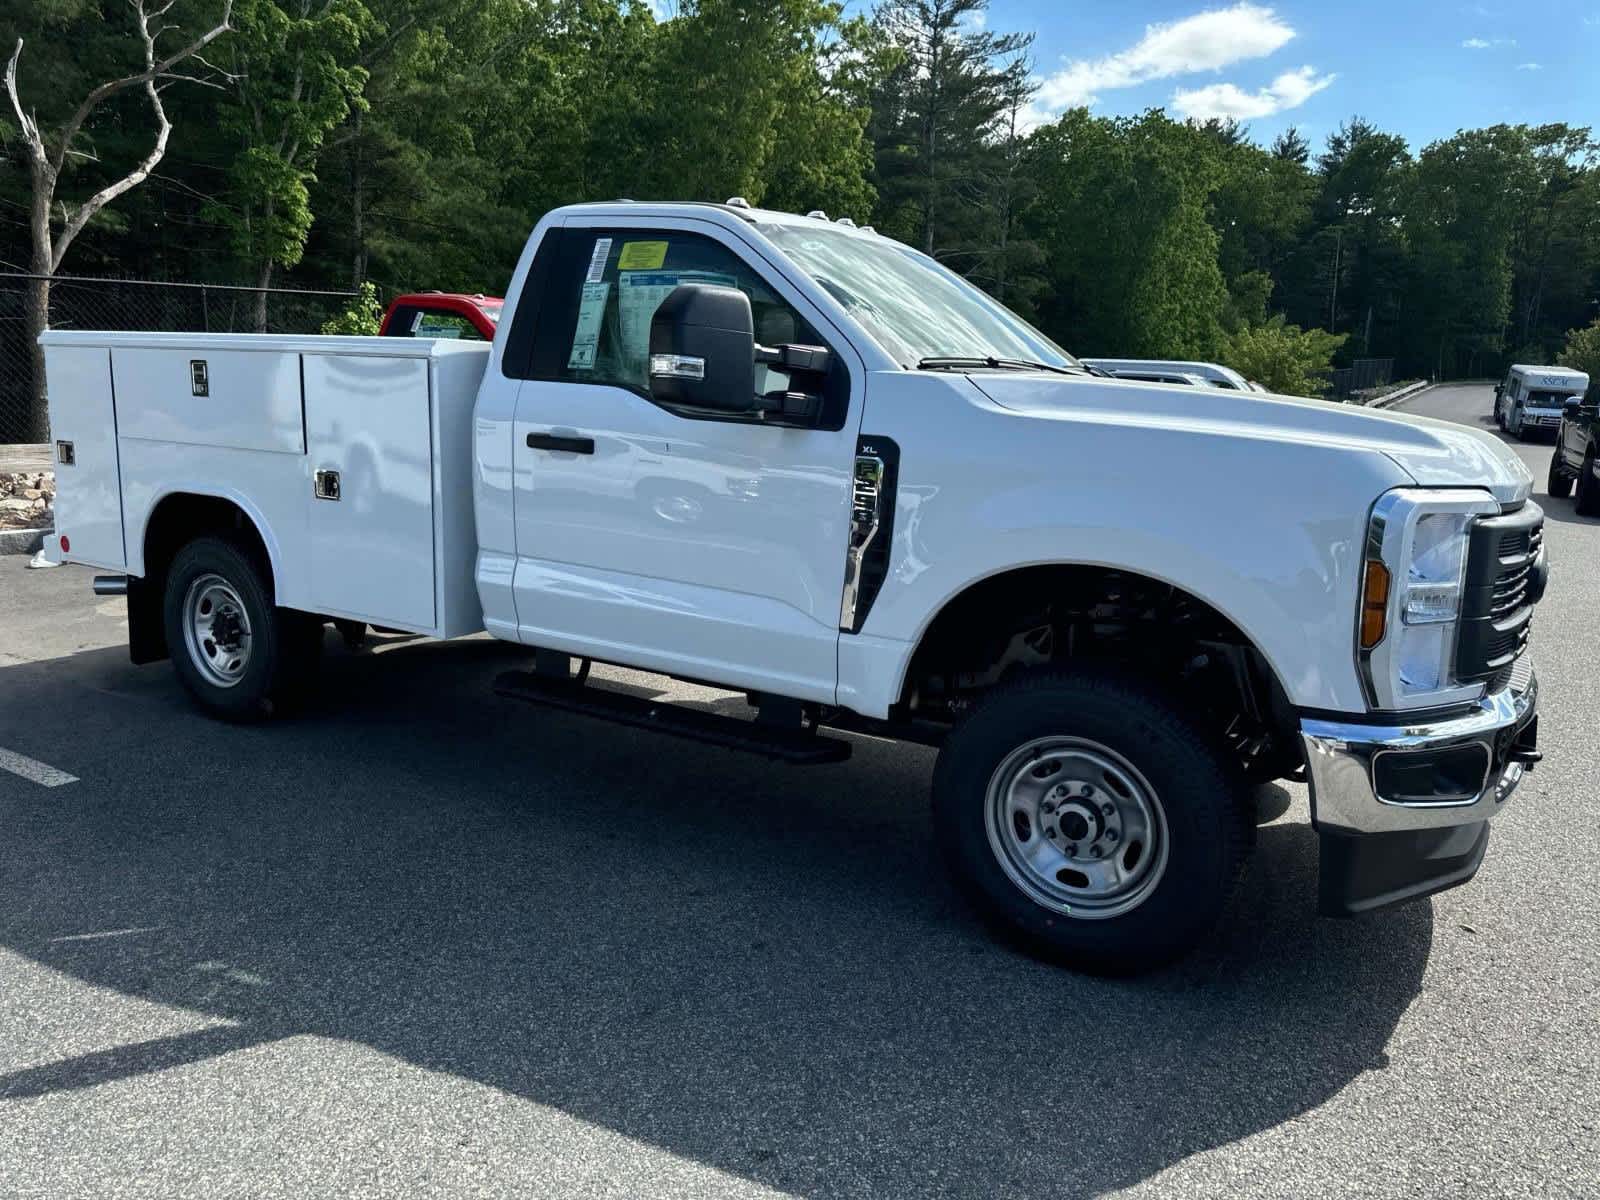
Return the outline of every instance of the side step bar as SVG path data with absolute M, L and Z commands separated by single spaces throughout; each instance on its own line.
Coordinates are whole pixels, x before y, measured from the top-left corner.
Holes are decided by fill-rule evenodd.
M 493 687 L 498 695 L 640 728 L 651 729 L 692 740 L 756 754 L 796 764 L 811 765 L 841 762 L 851 757 L 852 743 L 795 727 L 777 727 L 589 686 L 570 679 L 555 678 L 522 671 L 509 671 L 498 676 Z

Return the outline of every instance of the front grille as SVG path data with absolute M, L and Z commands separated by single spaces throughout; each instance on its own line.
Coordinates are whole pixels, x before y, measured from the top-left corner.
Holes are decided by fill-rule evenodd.
M 1534 604 L 1541 576 L 1540 557 L 1543 546 L 1543 512 L 1530 502 L 1514 512 L 1478 520 L 1471 529 L 1460 635 L 1457 646 L 1455 675 L 1461 682 L 1485 681 L 1493 692 L 1509 684 L 1513 667 L 1527 648 Z

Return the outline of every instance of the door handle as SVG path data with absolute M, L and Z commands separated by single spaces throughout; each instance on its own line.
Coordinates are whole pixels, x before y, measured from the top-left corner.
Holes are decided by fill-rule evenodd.
M 528 433 L 526 441 L 527 446 L 532 449 L 569 452 L 590 455 L 594 454 L 594 440 L 589 437 L 567 436 L 548 433 Z

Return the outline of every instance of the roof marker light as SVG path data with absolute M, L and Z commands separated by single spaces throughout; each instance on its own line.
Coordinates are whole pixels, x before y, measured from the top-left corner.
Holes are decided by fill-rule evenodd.
M 850 218 L 846 216 L 842 216 L 836 219 L 836 223 L 849 228 L 857 228 L 856 223 Z
M 828 217 L 825 211 L 820 209 L 815 209 L 806 213 L 806 217 L 820 220 L 827 221 Z
M 725 201 L 725 205 L 732 208 L 749 209 L 752 207 L 749 201 L 743 196 L 732 196 Z

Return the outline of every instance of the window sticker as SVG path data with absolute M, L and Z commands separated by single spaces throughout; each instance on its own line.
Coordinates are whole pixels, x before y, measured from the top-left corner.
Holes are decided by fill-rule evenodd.
M 584 284 L 572 345 L 567 364 L 568 370 L 591 370 L 595 369 L 600 332 L 611 285 L 605 282 Z M 600 260 L 603 265 L 603 255 Z
M 667 241 L 624 242 L 617 265 L 619 271 L 649 270 L 658 270 L 663 266 L 668 248 Z
M 696 283 L 730 287 L 736 286 L 736 281 L 732 276 L 708 271 L 685 270 L 652 272 L 632 271 L 619 276 L 619 299 L 620 337 L 627 369 L 642 378 L 647 357 L 651 319 L 662 302 L 679 284 Z
M 585 284 L 599 284 L 603 277 L 606 261 L 609 255 L 612 242 L 610 237 L 596 239 L 585 278 Z

